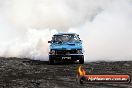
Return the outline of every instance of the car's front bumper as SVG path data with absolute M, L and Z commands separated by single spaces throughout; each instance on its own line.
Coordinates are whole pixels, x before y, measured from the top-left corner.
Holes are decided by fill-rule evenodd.
M 63 61 L 67 60 L 70 61 L 74 61 L 79 60 L 84 58 L 84 55 L 82 54 L 73 54 L 59 55 L 51 55 L 50 53 L 49 58 L 49 59 L 53 59 L 57 61 Z

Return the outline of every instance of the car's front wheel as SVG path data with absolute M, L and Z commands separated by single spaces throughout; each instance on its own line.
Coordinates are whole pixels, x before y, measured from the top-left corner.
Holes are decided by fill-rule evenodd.
M 49 64 L 53 65 L 54 63 L 54 59 L 50 57 L 49 60 Z
M 80 65 L 81 64 L 84 64 L 84 56 L 82 56 L 79 60 Z

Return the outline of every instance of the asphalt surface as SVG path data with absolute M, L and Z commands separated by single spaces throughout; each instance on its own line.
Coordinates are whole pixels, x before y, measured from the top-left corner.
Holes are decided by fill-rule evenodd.
M 76 82 L 76 78 L 77 70 L 80 65 L 81 64 L 73 63 L 65 63 L 59 64 L 61 63 L 57 63 L 54 65 L 49 65 L 47 61 L 38 61 L 32 60 L 25 58 L 5 58 L 1 57 L 0 60 L 0 88 L 132 88 L 132 82 L 131 82 L 127 84 L 122 84 L 118 83 L 118 84 L 115 83 L 111 84 L 101 83 L 85 84 L 81 85 Z M 107 62 L 101 61 L 103 62 L 89 62 L 82 65 L 85 69 L 87 72 L 87 74 L 130 74 L 132 78 L 132 61 L 121 61 L 111 62 Z

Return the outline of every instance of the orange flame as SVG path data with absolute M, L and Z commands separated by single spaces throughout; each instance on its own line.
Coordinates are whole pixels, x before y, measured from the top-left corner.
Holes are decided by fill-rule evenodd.
M 79 66 L 78 71 L 80 76 L 84 76 L 86 73 L 86 71 L 81 67 L 83 66 Z

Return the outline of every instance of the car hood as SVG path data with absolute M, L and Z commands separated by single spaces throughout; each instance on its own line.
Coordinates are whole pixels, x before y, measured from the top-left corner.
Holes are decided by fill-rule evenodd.
M 78 42 L 77 43 L 75 42 L 70 42 L 66 43 L 62 43 L 58 44 L 55 43 L 51 44 L 50 48 L 51 46 L 51 49 L 60 50 L 67 50 L 78 49 L 82 49 L 82 43 Z

